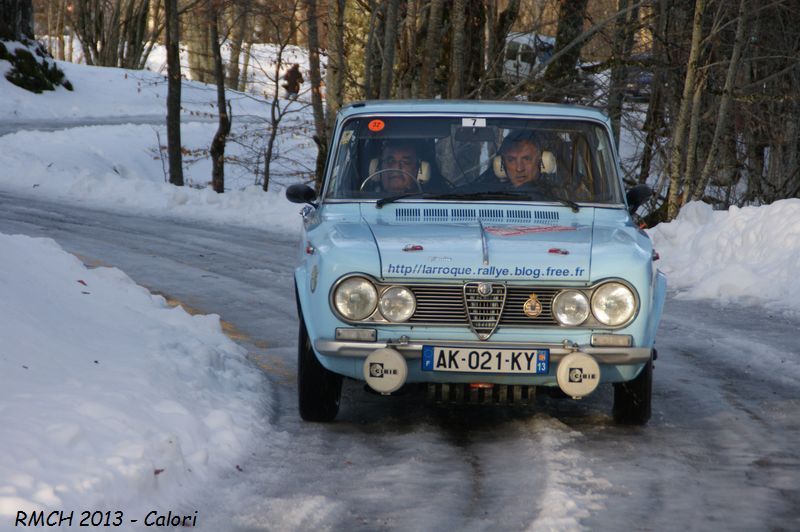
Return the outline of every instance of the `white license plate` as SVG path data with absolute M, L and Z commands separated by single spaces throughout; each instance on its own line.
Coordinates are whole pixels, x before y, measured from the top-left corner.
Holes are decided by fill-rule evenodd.
M 424 345 L 422 352 L 422 371 L 431 371 L 518 374 L 549 374 L 549 349 L 544 348 L 522 349 L 487 349 Z

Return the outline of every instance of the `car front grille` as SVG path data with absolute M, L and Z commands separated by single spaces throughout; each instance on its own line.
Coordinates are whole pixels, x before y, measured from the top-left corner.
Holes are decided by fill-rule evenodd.
M 491 334 L 498 316 L 497 327 L 513 327 L 554 326 L 558 325 L 552 314 L 552 301 L 560 288 L 529 286 L 514 286 L 492 283 L 493 290 L 492 294 L 484 298 L 477 294 L 476 282 L 465 285 L 408 285 L 416 297 L 417 304 L 416 311 L 407 322 L 415 324 L 469 326 L 471 322 L 478 334 Z M 541 314 L 532 318 L 526 315 L 523 309 L 526 301 L 530 299 L 533 293 L 542 305 Z M 504 291 L 504 301 L 500 294 L 500 290 Z

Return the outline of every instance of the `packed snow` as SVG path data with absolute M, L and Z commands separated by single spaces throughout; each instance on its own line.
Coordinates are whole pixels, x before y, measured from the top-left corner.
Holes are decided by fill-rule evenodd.
M 115 268 L 89 268 L 50 240 L 0 234 L 0 390 L 0 444 L 0 516 L 5 519 L 20 510 L 60 508 L 179 506 L 188 489 L 237 467 L 237 461 L 268 426 L 259 414 L 267 395 L 261 374 L 248 363 L 242 349 L 224 335 L 217 316 L 194 316 L 140 287 Z M 283 199 L 283 186 L 303 179 L 298 172 L 314 167 L 310 112 L 300 107 L 278 140 L 283 159 L 269 193 L 263 193 L 250 172 L 230 169 L 229 189 L 221 196 L 209 190 L 210 163 L 205 152 L 214 133 L 215 90 L 198 82 L 184 82 L 184 143 L 193 155 L 186 164 L 188 187 L 166 185 L 159 137 L 163 145 L 166 85 L 162 74 L 59 63 L 76 89 L 32 95 L 0 79 L 0 122 L 18 124 L 20 128 L 108 117 L 119 119 L 111 124 L 47 130 L 24 130 L 0 136 L 0 191 L 114 210 L 219 222 L 295 234 L 299 229 L 298 207 Z M 800 285 L 793 279 L 800 261 L 800 200 L 792 199 L 766 206 L 716 211 L 701 203 L 688 204 L 675 221 L 649 230 L 661 258 L 658 264 L 679 297 L 707 298 L 730 304 L 755 304 L 800 316 Z M 550 492 L 540 526 L 576 528 L 583 514 L 565 505 L 575 495 L 564 481 L 564 492 Z M 267 105 L 249 95 L 231 92 L 235 117 L 266 117 Z M 326 501 L 311 498 L 301 508 L 286 500 L 287 510 L 307 515 Z M 230 144 L 230 155 L 243 154 L 241 146 Z M 599 501 L 584 499 L 582 513 Z M 566 442 L 552 441 L 553 450 Z
M 674 222 L 660 224 L 649 231 L 660 257 L 659 268 L 667 275 L 669 286 L 678 292 L 677 297 L 692 299 L 710 299 L 723 304 L 736 303 L 744 305 L 756 304 L 788 317 L 800 315 L 800 284 L 797 279 L 800 262 L 800 198 L 780 200 L 767 206 L 738 208 L 734 206 L 726 211 L 714 211 L 707 203 L 693 202 L 683 207 Z
M 265 400 L 262 378 L 245 360 L 245 351 L 223 333 L 218 315 L 192 315 L 136 284 L 118 268 L 87 268 L 78 258 L 63 251 L 54 240 L 0 234 L 0 318 L 0 390 L 0 426 L 3 430 L 0 458 L 0 519 L 7 524 L 21 510 L 27 512 L 65 508 L 136 508 L 136 502 L 157 493 L 174 502 L 180 493 L 227 470 L 233 470 L 257 431 L 259 413 Z

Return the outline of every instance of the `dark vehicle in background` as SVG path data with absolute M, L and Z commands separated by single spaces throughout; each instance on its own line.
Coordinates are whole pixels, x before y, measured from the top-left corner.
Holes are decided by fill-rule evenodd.
M 645 103 L 649 101 L 651 93 L 651 88 L 655 80 L 652 56 L 648 54 L 639 54 L 631 57 L 626 68 L 623 95 L 628 102 Z
M 535 70 L 549 61 L 553 54 L 555 43 L 555 38 L 534 33 L 518 32 L 512 32 L 507 36 L 504 56 L 503 75 L 511 81 L 517 81 L 529 77 Z M 546 69 L 542 67 L 535 77 L 542 75 Z

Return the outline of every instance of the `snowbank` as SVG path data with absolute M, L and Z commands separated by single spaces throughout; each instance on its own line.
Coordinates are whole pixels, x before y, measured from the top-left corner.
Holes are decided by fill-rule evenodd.
M 53 131 L 32 130 L 0 135 L 0 187 L 51 199 L 78 201 L 99 207 L 249 226 L 293 234 L 300 232 L 299 207 L 288 202 L 283 195 L 286 186 L 313 172 L 316 148 L 310 136 L 310 110 L 301 102 L 289 102 L 294 110 L 283 120 L 275 146 L 276 159 L 271 166 L 270 193 L 263 193 L 256 184 L 255 170 L 263 171 L 263 151 L 268 133 L 266 118 L 269 109 L 265 102 L 231 90 L 227 95 L 233 102 L 233 130 L 226 149 L 226 194 L 219 195 L 210 190 L 211 166 L 208 150 L 216 129 L 216 90 L 211 86 L 195 82 L 184 82 L 182 92 L 182 144 L 184 148 L 184 177 L 188 187 L 173 187 L 165 183 L 166 106 L 166 85 L 164 76 L 153 72 L 96 67 L 58 62 L 74 86 L 72 93 L 63 88 L 37 95 L 16 87 L 0 76 L 0 123 L 6 131 L 22 128 L 64 129 Z M 82 120 L 111 121 L 108 125 L 79 126 Z
M 155 72 L 130 70 L 108 67 L 94 67 L 60 61 L 55 62 L 75 88 L 72 92 L 62 87 L 35 95 L 6 81 L 4 77 L 0 79 L 0 116 L 6 122 L 20 122 L 34 120 L 89 117 L 128 116 L 152 116 L 163 117 L 165 112 L 167 84 L 165 75 Z M 213 86 L 191 81 L 184 81 L 182 85 L 182 112 L 206 115 L 216 112 L 216 92 Z M 232 102 L 234 116 L 265 114 L 264 102 L 234 91 L 229 91 L 228 96 Z M 8 64 L 4 60 L 0 64 Z
M 267 194 L 255 185 L 244 186 L 254 178 L 229 165 L 225 183 L 239 185 L 223 194 L 217 194 L 208 187 L 211 171 L 210 159 L 204 157 L 186 166 L 185 179 L 194 186 L 175 187 L 165 182 L 165 175 L 158 149 L 157 131 L 163 140 L 167 136 L 163 127 L 129 125 L 115 126 L 91 126 L 51 132 L 27 131 L 0 136 L 0 187 L 45 198 L 75 201 L 110 209 L 249 226 L 292 234 L 299 232 L 301 221 L 298 205 L 290 203 L 284 196 L 285 187 L 275 184 Z M 206 124 L 194 123 L 182 126 L 184 145 L 201 149 L 213 137 L 213 129 Z M 242 152 L 235 146 L 231 147 L 230 156 Z
M 679 290 L 678 297 L 690 299 L 709 298 L 725 303 L 759 304 L 790 316 L 800 316 L 800 283 L 797 278 L 800 267 L 800 199 L 788 199 L 759 207 L 731 208 L 727 211 L 714 211 L 709 205 L 699 202 L 688 203 L 673 222 L 659 224 L 649 232 L 661 257 L 659 268 L 667 274 L 669 287 Z
M 262 423 L 257 412 L 265 398 L 261 374 L 246 362 L 244 351 L 222 333 L 218 316 L 191 316 L 179 307 L 173 308 L 114 268 L 89 269 L 51 240 L 0 234 L 0 391 L 0 426 L 3 432 L 0 460 L 0 514 L 5 522 L 18 511 L 94 508 L 128 510 L 133 501 L 154 506 L 176 504 L 186 490 L 223 471 L 232 471 L 252 438 L 253 425 Z

